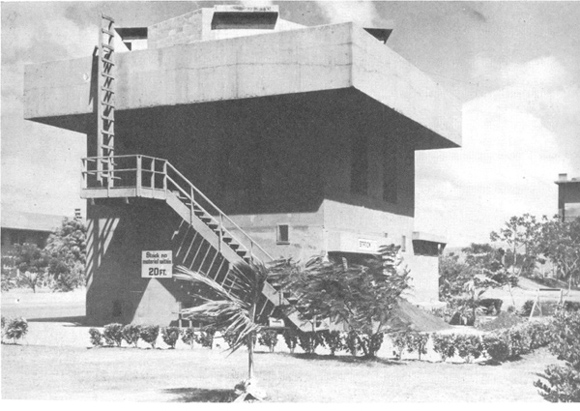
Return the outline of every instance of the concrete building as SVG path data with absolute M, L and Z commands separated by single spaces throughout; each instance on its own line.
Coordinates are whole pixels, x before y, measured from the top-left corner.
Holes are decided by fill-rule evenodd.
M 579 217 L 580 217 L 580 179 L 576 178 L 573 178 L 569 180 L 567 174 L 559 174 L 559 179 L 555 182 L 558 186 L 558 215 L 565 221 L 571 221 Z
M 227 285 L 229 265 L 249 257 L 265 261 L 281 256 L 304 260 L 319 253 L 356 259 L 376 252 L 382 244 L 398 243 L 413 276 L 412 301 L 430 306 L 438 302 L 438 255 L 446 240 L 414 230 L 414 151 L 458 147 L 461 142 L 461 111 L 459 102 L 426 75 L 385 45 L 391 29 L 363 28 L 351 23 L 306 27 L 281 19 L 276 6 L 255 8 L 218 6 L 197 11 L 130 32 L 134 39 L 122 39 L 107 59 L 114 59 L 114 67 L 97 56 L 25 67 L 25 118 L 87 135 L 88 158 L 84 160 L 82 197 L 88 198 L 89 241 L 87 315 L 94 324 L 114 321 L 165 324 L 175 319 L 179 308 L 190 304 L 180 284 L 168 278 L 145 278 L 143 251 L 172 251 L 172 262 L 199 270 Z M 114 89 L 114 150 L 101 142 L 111 134 L 100 125 L 102 92 L 113 94 L 112 88 L 102 86 L 100 72 Z M 268 284 L 260 310 L 263 317 L 280 315 L 275 307 L 292 302 Z M 144 49 L 128 52 L 129 40 L 139 40 Z M 300 327 L 295 316 L 288 319 Z

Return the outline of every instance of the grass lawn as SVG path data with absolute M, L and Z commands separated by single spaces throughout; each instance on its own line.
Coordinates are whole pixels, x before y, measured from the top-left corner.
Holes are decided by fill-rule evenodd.
M 228 357 L 220 351 L 198 348 L 187 350 L 116 348 L 88 348 L 14 345 L 2 345 L 2 399 L 51 399 L 128 401 L 223 401 L 229 398 L 232 386 L 245 377 L 247 358 L 246 353 L 241 351 Z M 346 356 L 333 359 L 326 356 L 311 358 L 300 355 L 258 353 L 256 360 L 256 370 L 261 386 L 268 392 L 270 402 L 315 402 L 476 401 L 543 401 L 532 384 L 547 364 L 558 362 L 543 348 L 518 361 L 498 366 L 470 364 L 430 363 L 414 361 L 402 362 L 379 361 L 375 362 L 354 361 Z

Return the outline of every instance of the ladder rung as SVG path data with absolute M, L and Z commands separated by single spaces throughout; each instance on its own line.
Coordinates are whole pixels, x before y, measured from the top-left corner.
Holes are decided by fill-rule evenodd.
M 116 93 L 111 89 L 105 87 L 101 87 L 101 91 L 102 90 L 106 92 L 115 94 L 113 93 Z
M 114 136 L 114 132 L 110 131 L 101 130 L 102 135 L 103 134 L 106 134 L 110 136 Z
M 102 101 L 101 100 L 101 104 L 114 108 L 115 107 L 113 103 Z
M 114 19 L 113 18 L 108 16 L 104 14 L 101 15 L 102 18 L 107 20 L 113 23 L 114 23 Z
M 111 31 L 104 28 L 101 28 L 101 31 L 104 33 L 109 35 L 110 36 L 114 36 L 114 32 Z
M 103 116 L 101 116 L 102 119 L 110 122 L 114 122 L 114 118 L 110 118 Z
M 104 73 L 101 73 L 101 75 L 106 77 L 114 79 L 114 76 L 110 74 L 106 73 L 102 72 Z
M 104 48 L 106 48 L 112 51 L 114 51 L 114 47 L 113 46 L 109 44 L 103 43 L 102 46 Z
M 101 148 L 105 148 L 109 150 L 110 150 L 114 149 L 114 146 L 103 144 L 102 143 Z
M 103 57 L 102 59 L 101 57 L 101 61 L 107 64 L 109 64 L 113 66 L 115 65 L 114 62 Z

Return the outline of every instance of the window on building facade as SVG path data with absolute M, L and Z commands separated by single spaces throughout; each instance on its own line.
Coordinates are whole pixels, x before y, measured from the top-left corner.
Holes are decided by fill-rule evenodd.
M 352 139 L 351 162 L 351 193 L 356 194 L 361 194 L 366 195 L 368 191 L 368 144 L 366 135 L 354 135 Z
M 289 242 L 289 225 L 285 224 L 281 224 L 277 226 L 277 235 L 276 233 L 277 239 L 276 237 L 277 244 L 288 244 Z

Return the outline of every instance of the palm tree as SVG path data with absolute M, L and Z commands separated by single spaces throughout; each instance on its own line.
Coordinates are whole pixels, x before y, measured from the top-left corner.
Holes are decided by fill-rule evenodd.
M 192 271 L 183 266 L 177 268 L 178 273 L 173 275 L 176 279 L 205 285 L 195 296 L 205 301 L 201 305 L 181 310 L 182 317 L 212 324 L 216 329 L 221 329 L 224 333 L 237 336 L 230 348 L 232 353 L 244 345 L 248 346 L 248 380 L 243 383 L 242 393 L 238 399 L 242 400 L 249 394 L 259 399 L 260 394 L 254 389 L 249 393 L 248 389 L 254 378 L 254 337 L 265 327 L 256 322 L 256 308 L 268 275 L 268 270 L 263 264 L 240 262 L 231 266 L 229 275 L 234 277 L 233 283 L 228 290 L 214 280 L 201 273 Z

